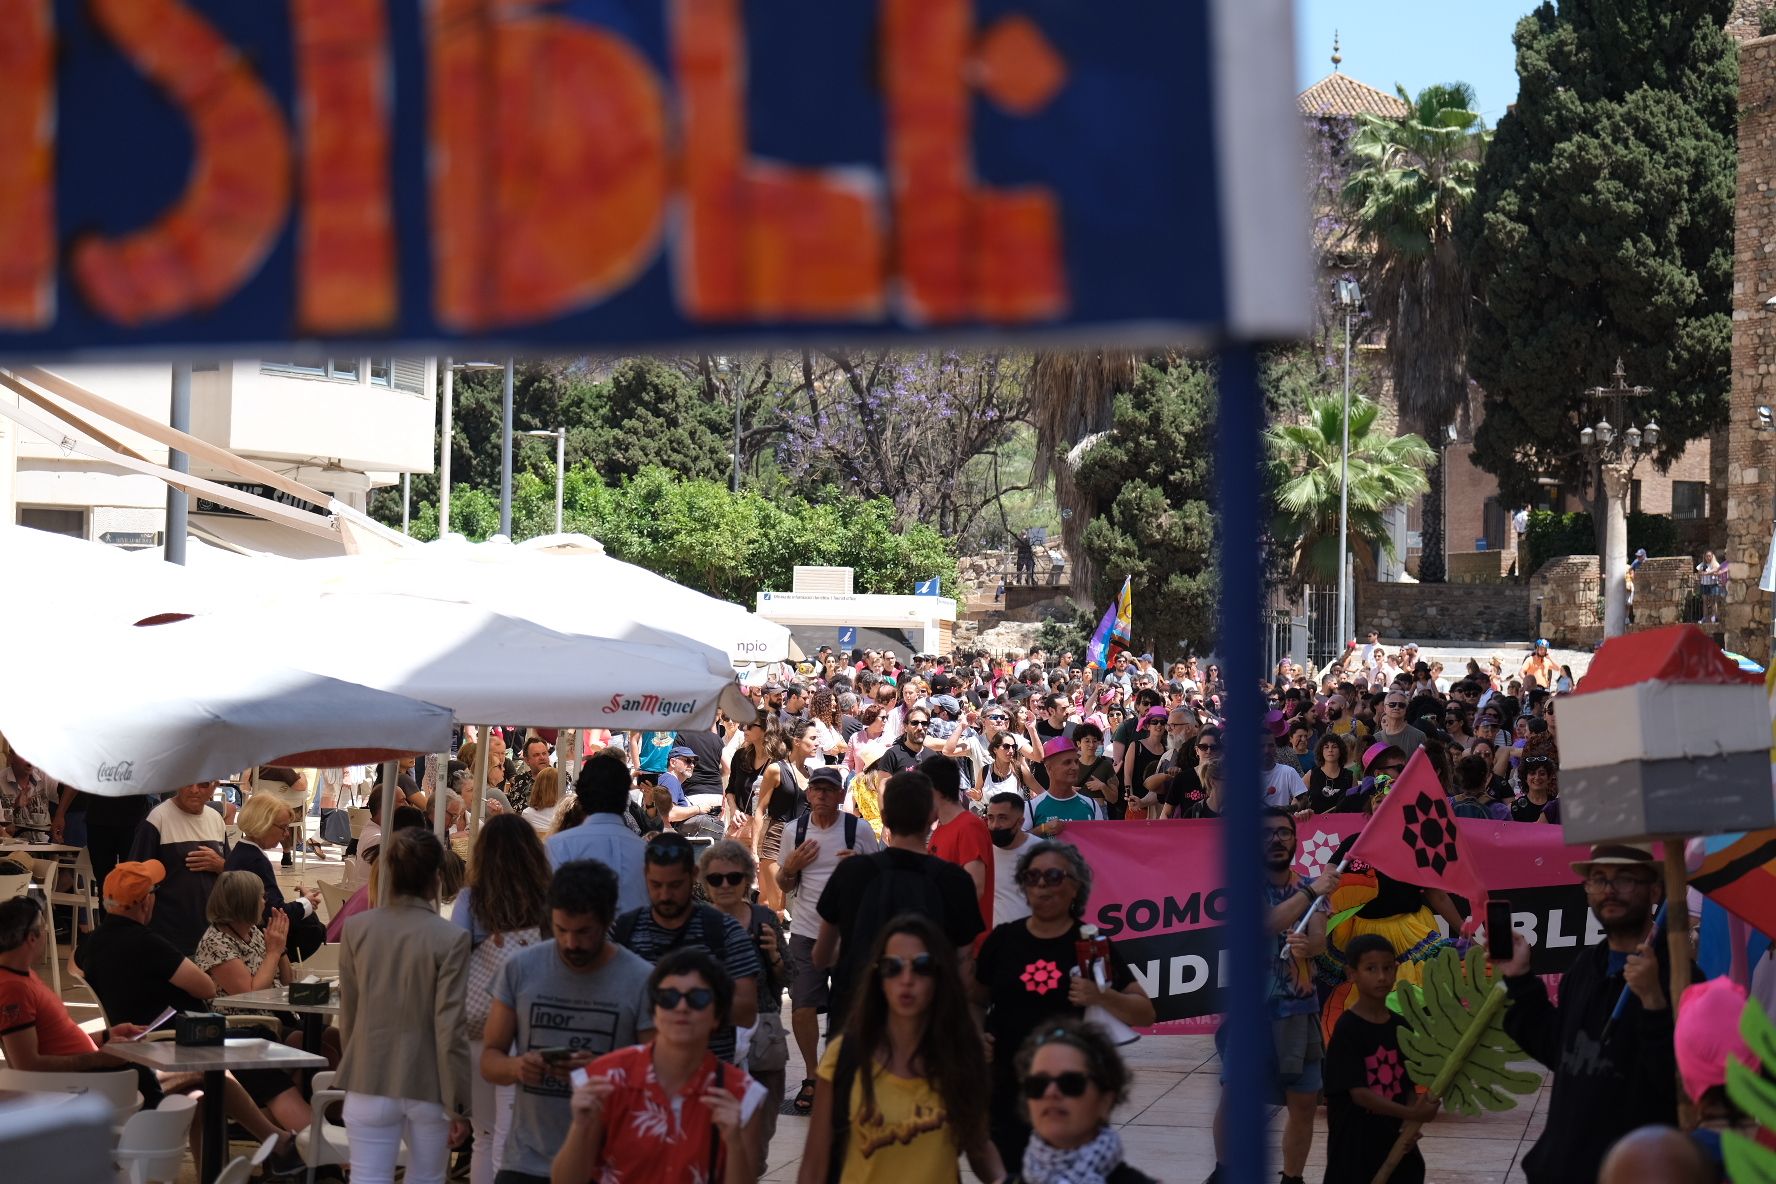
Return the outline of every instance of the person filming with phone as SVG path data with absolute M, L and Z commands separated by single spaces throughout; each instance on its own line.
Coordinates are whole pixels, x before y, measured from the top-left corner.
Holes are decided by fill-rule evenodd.
M 1677 1119 L 1676 1067 L 1667 946 L 1653 919 L 1664 897 L 1659 864 L 1647 848 L 1624 844 L 1593 845 L 1590 858 L 1572 864 L 1584 885 L 1589 908 L 1605 933 L 1605 942 L 1583 949 L 1564 971 L 1557 1004 L 1550 1000 L 1546 985 L 1531 972 L 1531 947 L 1521 934 L 1514 934 L 1512 957 L 1496 967 L 1505 978 L 1512 1004 L 1505 1014 L 1505 1030 L 1528 1054 L 1554 1072 L 1547 1128 L 1521 1163 L 1529 1184 L 1595 1179 L 1610 1145 L 1634 1129 L 1648 1124 L 1674 1125 Z M 1618 1018 L 1611 1017 L 1624 990 L 1631 994 Z M 1692 982 L 1701 980 L 1701 971 L 1692 968 Z

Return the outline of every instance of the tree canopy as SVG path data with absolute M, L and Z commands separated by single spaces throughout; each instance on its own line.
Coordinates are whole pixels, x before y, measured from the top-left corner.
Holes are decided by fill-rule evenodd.
M 1096 574 L 1091 588 L 1092 602 L 1102 608 L 1128 575 L 1132 580 L 1134 645 L 1161 655 L 1175 653 L 1181 643 L 1197 653 L 1212 649 L 1217 633 L 1216 526 L 1211 504 L 1216 388 L 1213 368 L 1197 361 L 1178 357 L 1152 360 L 1139 369 L 1129 390 L 1115 396 L 1109 430 L 1082 443 L 1070 461 L 1073 482 L 1095 509 L 1082 528 L 1082 545 Z
M 1733 0 L 1565 0 L 1543 4 L 1519 23 L 1514 36 L 1521 89 L 1515 107 L 1501 120 L 1477 183 L 1475 202 L 1461 229 L 1482 296 L 1469 353 L 1470 372 L 1485 390 L 1485 419 L 1475 438 L 1475 460 L 1496 476 L 1507 500 L 1527 499 L 1538 476 L 1550 476 L 1583 494 L 1588 475 L 1577 441 L 1585 389 L 1603 382 L 1620 356 L 1632 382 L 1655 389 L 1647 404 L 1664 432 L 1657 459 L 1666 463 L 1725 418 L 1729 380 L 1737 74 L 1736 49 L 1723 29 Z

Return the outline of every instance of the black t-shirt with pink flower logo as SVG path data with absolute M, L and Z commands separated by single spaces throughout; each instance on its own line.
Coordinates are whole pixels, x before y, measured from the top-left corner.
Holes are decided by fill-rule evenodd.
M 994 1040 L 992 1063 L 995 1099 L 1015 1096 L 1014 1064 L 1018 1048 L 1043 1020 L 1060 1015 L 1081 1016 L 1084 1009 L 1069 1003 L 1068 980 L 1077 961 L 1078 926 L 1056 939 L 1032 937 L 1025 918 L 995 927 L 983 943 L 976 960 L 976 977 L 989 990 L 990 1000 L 985 1027 Z M 1133 981 L 1132 974 L 1111 943 L 1111 989 L 1121 990 Z
M 1403 1125 L 1401 1120 L 1368 1111 L 1353 1101 L 1352 1090 L 1365 1087 L 1389 1101 L 1406 1105 L 1417 1095 L 1398 1045 L 1397 1030 L 1406 1025 L 1399 1015 L 1389 1014 L 1387 1023 L 1375 1024 L 1347 1010 L 1339 1017 L 1325 1055 L 1323 1070 L 1329 1129 L 1324 1184 L 1369 1184 L 1387 1157 Z M 1426 1163 L 1415 1145 L 1390 1177 L 1395 1184 L 1424 1184 Z

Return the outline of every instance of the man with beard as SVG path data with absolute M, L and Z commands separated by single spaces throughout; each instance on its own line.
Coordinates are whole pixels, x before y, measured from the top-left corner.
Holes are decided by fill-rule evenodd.
M 732 978 L 735 993 L 726 1021 L 710 1038 L 710 1050 L 720 1060 L 734 1062 L 736 1051 L 736 1027 L 751 1027 L 758 1019 L 758 982 L 762 967 L 756 942 L 737 921 L 712 906 L 693 900 L 696 851 L 688 839 L 674 831 L 662 832 L 646 845 L 645 875 L 649 906 L 620 915 L 610 929 L 610 939 L 639 954 L 650 966 L 666 953 L 686 943 L 706 949 Z
M 1278 1094 L 1287 1111 L 1281 1145 L 1281 1184 L 1302 1184 L 1322 1082 L 1323 1041 L 1311 963 L 1326 950 L 1326 909 L 1315 909 L 1306 931 L 1297 935 L 1293 928 L 1319 897 L 1330 895 L 1339 885 L 1339 875 L 1331 870 L 1312 880 L 1296 874 L 1293 867 L 1297 854 L 1296 824 L 1288 812 L 1267 806 L 1261 815 L 1267 931 L 1274 936 L 1272 981 L 1268 997 L 1274 1050 L 1268 1067 L 1273 1101 Z M 1218 1181 L 1224 1135 L 1225 1097 L 1213 1123 L 1217 1165 L 1208 1181 Z M 1216 1047 L 1225 1065 L 1224 1027 L 1216 1032 Z
M 1673 1012 L 1670 999 L 1667 942 L 1657 939 L 1653 918 L 1664 895 L 1659 866 L 1648 849 L 1625 844 L 1600 844 L 1591 848 L 1591 858 L 1572 864 L 1606 940 L 1579 953 L 1560 982 L 1558 1005 L 1550 1001 L 1544 982 L 1531 973 L 1531 948 L 1520 933 L 1514 937 L 1512 958 L 1500 966 L 1513 1004 L 1505 1013 L 1505 1030 L 1524 1050 L 1555 1073 L 1547 1128 L 1521 1164 L 1530 1184 L 1595 1179 L 1610 1145 L 1633 1129 L 1650 1124 L 1674 1125 L 1677 1115 Z M 1624 989 L 1632 994 L 1619 1019 L 1610 1019 Z M 1692 968 L 1693 982 L 1702 976 Z
M 496 1087 L 515 1088 L 509 1137 L 496 1156 L 499 1184 L 529 1184 L 549 1181 L 553 1155 L 566 1138 L 571 1123 L 569 1074 L 605 1053 L 634 1044 L 653 1026 L 653 1008 L 646 991 L 653 964 L 606 938 L 616 911 L 618 884 L 615 872 L 594 860 L 564 863 L 554 874 L 548 895 L 553 939 L 514 952 L 495 975 L 479 1072 Z

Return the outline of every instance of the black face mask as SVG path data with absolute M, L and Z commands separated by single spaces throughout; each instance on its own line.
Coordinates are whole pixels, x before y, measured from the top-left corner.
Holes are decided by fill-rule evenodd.
M 1017 829 L 1013 828 L 1003 830 L 989 827 L 989 832 L 991 840 L 996 847 L 1003 848 L 1008 848 L 1013 845 L 1018 833 Z

